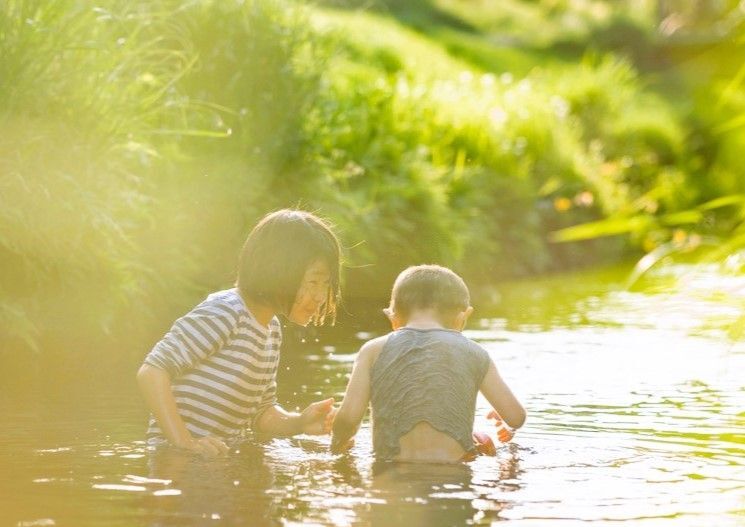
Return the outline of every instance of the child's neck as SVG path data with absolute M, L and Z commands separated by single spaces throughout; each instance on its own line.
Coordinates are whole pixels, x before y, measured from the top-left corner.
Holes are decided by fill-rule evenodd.
M 423 312 L 415 312 L 410 315 L 402 327 L 405 327 L 415 329 L 448 329 L 452 330 L 457 329 L 444 324 L 440 321 L 435 313 L 427 311 Z

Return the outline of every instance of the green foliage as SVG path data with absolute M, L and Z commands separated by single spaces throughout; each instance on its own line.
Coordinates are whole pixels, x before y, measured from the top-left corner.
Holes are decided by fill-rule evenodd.
M 740 155 L 745 145 L 745 71 L 740 58 L 745 50 L 745 17 L 735 9 L 725 8 L 719 24 L 731 29 L 731 35 L 715 42 L 693 56 L 683 54 L 674 89 L 687 88 L 690 99 L 676 108 L 660 103 L 640 105 L 641 113 L 626 112 L 623 117 L 611 121 L 618 132 L 612 134 L 618 143 L 614 149 L 634 170 L 629 170 L 620 178 L 617 163 L 604 165 L 614 177 L 605 189 L 608 219 L 571 227 L 553 234 L 556 241 L 571 241 L 627 233 L 652 255 L 662 255 L 655 262 L 677 252 L 686 252 L 702 245 L 711 245 L 704 253 L 703 261 L 722 261 L 744 248 L 745 173 Z M 675 16 L 694 16 L 698 9 L 689 5 L 691 13 L 683 12 Z M 630 121 L 635 125 L 625 133 L 623 128 Z
M 143 218 L 146 195 L 142 192 L 141 161 L 135 154 L 149 151 L 139 139 L 156 105 L 156 89 L 141 82 L 139 72 L 151 65 L 143 47 L 133 47 L 130 57 L 119 49 L 128 48 L 126 22 L 70 2 L 10 2 L 4 8 L 0 37 L 2 79 L 0 122 L 0 172 L 4 189 L 0 197 L 0 252 L 3 256 L 3 276 L 0 293 L 7 304 L 1 316 L 23 312 L 26 323 L 20 324 L 12 316 L 0 324 L 7 331 L 28 341 L 43 326 L 47 333 L 65 329 L 65 314 L 76 301 L 87 301 L 98 292 L 105 297 L 92 312 L 85 305 L 79 306 L 78 315 L 85 325 L 96 319 L 100 329 L 107 329 L 117 307 L 141 297 L 136 277 L 140 268 L 140 253 L 130 237 L 133 226 Z M 113 60 L 113 52 L 130 60 Z
M 100 8 L 79 0 L 8 0 L 0 12 L 0 341 L 38 349 L 90 346 L 119 339 L 123 346 L 149 342 L 178 314 L 209 290 L 229 286 L 241 241 L 258 216 L 276 207 L 302 205 L 334 219 L 348 247 L 348 296 L 384 298 L 396 273 L 409 263 L 436 262 L 456 267 L 477 287 L 502 277 L 540 273 L 600 260 L 602 249 L 618 250 L 619 243 L 587 240 L 622 233 L 647 250 L 703 240 L 722 232 L 731 232 L 726 251 L 745 245 L 741 196 L 745 191 L 739 157 L 745 142 L 743 83 L 745 69 L 726 63 L 711 85 L 698 83 L 687 106 L 674 107 L 657 93 L 637 61 L 655 54 L 648 5 L 638 13 L 602 2 L 506 2 L 499 13 L 484 2 L 440 1 L 389 5 L 379 13 L 322 8 L 284 0 L 111 1 Z M 638 34 L 637 50 L 618 49 L 614 37 Z M 561 45 L 579 43 L 575 62 Z
M 213 2 L 110 2 L 105 9 L 70 0 L 56 2 L 12 1 L 4 3 L 0 20 L 0 174 L 0 253 L 2 260 L 0 338 L 53 348 L 77 346 L 81 336 L 90 346 L 98 335 L 153 332 L 149 318 L 189 303 L 208 286 L 228 283 L 246 225 L 273 204 L 267 200 L 267 176 L 288 160 L 289 144 L 301 144 L 295 131 L 302 108 L 288 104 L 287 92 L 302 98 L 312 91 L 313 82 L 292 60 L 303 61 L 298 50 L 306 46 L 295 7 L 283 3 L 255 2 L 244 5 Z M 247 81 L 238 73 L 262 71 L 263 78 Z M 267 162 L 255 167 L 256 155 L 243 155 L 261 149 Z M 212 57 L 210 40 L 224 43 Z M 251 112 L 252 130 L 245 130 L 246 112 Z M 225 41 L 209 31 L 227 31 Z M 284 99 L 267 102 L 267 93 Z M 241 54 L 232 56 L 228 47 L 233 45 Z M 210 81 L 200 84 L 204 68 Z M 214 141 L 221 141 L 222 150 L 215 151 Z M 312 87 L 302 91 L 303 81 Z
M 371 210 L 374 199 L 383 210 L 390 203 L 377 198 L 390 180 L 405 181 L 411 191 L 423 181 L 423 193 L 431 194 L 428 204 L 442 204 L 450 218 L 442 222 L 436 209 L 401 202 L 399 218 L 422 217 L 423 221 L 414 220 L 420 235 L 391 261 L 394 269 L 406 264 L 435 258 L 479 279 L 544 271 L 583 259 L 583 250 L 563 252 L 549 245 L 544 232 L 583 219 L 597 217 L 599 205 L 607 212 L 617 211 L 659 187 L 649 176 L 672 180 L 682 152 L 683 134 L 671 111 L 657 108 L 662 100 L 644 91 L 630 63 L 611 57 L 590 57 L 579 66 L 535 70 L 521 80 L 508 73 L 498 76 L 476 70 L 412 31 L 402 31 L 381 16 L 319 12 L 313 19 L 315 25 L 334 36 L 337 48 L 329 67 L 326 94 L 310 122 L 318 140 L 316 156 L 345 183 L 341 190 L 357 197 L 356 206 L 348 205 L 362 215 Z M 362 261 L 380 261 L 380 247 L 368 245 L 369 252 L 359 251 Z M 420 179 L 401 171 L 401 166 L 428 175 Z M 410 232 L 391 222 L 392 236 Z M 369 239 L 364 232 L 352 230 L 352 239 Z M 673 192 L 657 196 L 658 201 L 681 196 Z M 669 163 L 672 168 L 658 176 L 655 171 Z M 420 234 L 429 230 L 436 235 L 431 239 Z M 440 66 L 436 71 L 426 66 L 435 62 Z

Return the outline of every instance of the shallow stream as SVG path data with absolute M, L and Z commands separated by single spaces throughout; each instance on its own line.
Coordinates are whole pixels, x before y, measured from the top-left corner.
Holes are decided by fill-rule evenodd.
M 483 310 L 467 334 L 489 350 L 502 375 L 526 405 L 530 417 L 511 444 L 501 447 L 496 458 L 483 457 L 462 466 L 376 465 L 370 454 L 370 424 L 366 421 L 350 454 L 336 457 L 327 453 L 328 438 L 246 439 L 225 458 L 206 460 L 176 451 L 149 452 L 142 441 L 145 413 L 130 374 L 104 389 L 59 387 L 29 399 L 0 394 L 3 433 L 0 437 L 0 525 L 24 526 L 309 525 L 481 525 L 500 521 L 513 526 L 574 525 L 745 526 L 745 343 L 728 339 L 724 332 L 742 312 L 742 305 L 722 300 L 745 295 L 745 280 L 672 267 L 673 278 L 683 275 L 688 286 L 654 294 L 626 291 L 621 286 L 625 274 L 618 271 L 500 285 L 491 308 Z M 358 344 L 379 328 L 336 342 L 309 342 L 282 359 L 281 396 L 289 408 L 329 395 L 341 396 Z M 480 398 L 475 429 L 489 430 L 486 402 Z M 713 294 L 720 285 L 728 295 Z

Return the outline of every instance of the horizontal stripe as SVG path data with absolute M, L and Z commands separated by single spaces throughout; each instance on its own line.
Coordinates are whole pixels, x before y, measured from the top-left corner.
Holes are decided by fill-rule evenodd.
M 173 392 L 179 412 L 190 432 L 196 436 L 215 435 L 222 437 L 232 436 L 245 428 L 257 411 L 276 403 L 276 375 L 279 362 L 279 349 L 282 339 L 280 322 L 275 316 L 266 327 L 260 324 L 247 309 L 236 288 L 211 294 L 190 312 L 176 321 L 160 342 L 155 345 L 145 362 L 165 370 L 171 375 Z M 147 437 L 162 438 L 162 431 L 152 418 Z
M 190 375 L 200 377 L 210 377 L 213 381 L 221 383 L 227 388 L 231 388 L 236 391 L 247 396 L 255 395 L 257 391 L 263 392 L 263 387 L 267 382 L 260 382 L 270 380 L 270 375 L 260 377 L 256 375 L 249 380 L 245 380 L 238 376 L 223 371 L 218 367 L 211 363 L 204 362 L 198 370 L 193 371 Z
M 210 319 L 211 318 L 206 318 L 198 321 L 208 327 L 221 343 L 226 342 L 230 337 L 233 331 L 233 328 L 224 326 L 222 321 L 216 318 Z
M 180 408 L 180 414 L 185 423 L 194 425 L 208 431 L 213 434 L 219 436 L 224 435 L 225 431 L 230 429 L 230 426 L 223 426 L 215 420 L 202 416 L 188 408 Z
M 145 359 L 144 363 L 155 367 L 164 370 L 172 379 L 178 375 L 178 370 L 174 368 L 172 363 L 166 360 L 162 357 L 154 354 L 150 354 Z
M 188 385 L 196 388 L 205 390 L 216 394 L 220 397 L 240 406 L 249 403 L 254 403 L 260 400 L 263 392 L 259 388 L 253 395 L 245 396 L 241 394 L 236 394 L 231 390 L 227 390 L 218 382 L 207 379 L 190 376 L 189 378 L 181 378 L 173 384 L 177 386 L 184 385 Z
M 264 361 L 257 359 L 253 353 L 252 353 L 231 348 L 229 349 L 224 349 L 212 356 L 221 360 L 229 362 L 241 367 L 248 362 L 253 365 L 259 367 L 259 368 L 277 364 L 278 362 L 278 354 L 274 354 L 271 356 L 267 356 Z
M 189 313 L 190 314 L 223 320 L 228 328 L 232 328 L 241 319 L 240 312 L 230 305 L 226 303 L 202 303 Z
M 236 328 L 235 335 L 241 335 L 247 338 L 249 338 L 256 342 L 261 346 L 267 341 L 268 337 L 267 333 L 259 331 L 255 326 L 246 321 L 242 321 Z
M 251 413 L 252 409 L 250 405 L 238 405 L 215 394 L 189 386 L 180 386 L 172 391 L 176 398 L 177 404 L 181 401 L 196 401 L 204 405 L 210 406 L 223 413 L 230 415 L 236 419 L 243 418 Z
M 245 378 L 248 373 L 252 381 L 262 381 L 272 377 L 276 369 L 276 363 L 265 363 L 264 367 L 257 366 L 248 361 L 245 362 L 241 365 L 237 365 L 231 362 L 222 360 L 222 358 L 212 356 L 206 362 L 204 371 L 212 371 L 208 368 L 213 368 L 225 374 L 225 377 L 229 379 L 232 376 L 236 377 L 239 381 Z
M 246 332 L 236 331 L 235 335 L 231 340 L 231 344 L 236 345 L 247 348 L 252 348 L 259 352 L 264 350 L 266 346 L 266 341 L 257 339 L 251 334 Z
M 170 358 L 181 371 L 185 370 L 198 362 L 204 358 L 209 350 L 200 347 L 198 342 L 195 342 L 193 338 L 189 338 L 180 328 L 174 328 L 161 342 L 165 345 L 155 349 L 154 352 L 159 352 L 166 358 Z
M 230 356 L 239 358 L 250 357 L 254 363 L 270 362 L 274 362 L 278 360 L 279 353 L 279 349 L 275 348 L 267 350 L 258 350 L 250 346 L 245 346 L 238 342 L 233 341 L 230 343 L 225 345 L 217 354 L 221 356 Z
M 178 406 L 181 414 L 185 416 L 188 412 L 201 423 L 212 426 L 217 426 L 228 430 L 237 428 L 247 421 L 247 419 L 234 419 L 218 415 L 214 410 L 206 409 L 200 406 L 199 403 L 193 404 L 185 402 L 181 402 Z
M 237 375 L 245 378 L 246 373 L 250 374 L 252 380 L 265 380 L 271 378 L 274 374 L 277 368 L 276 362 L 269 362 L 261 363 L 265 366 L 260 367 L 247 360 L 242 363 L 235 362 L 224 357 L 217 357 L 213 356 L 208 359 L 210 365 L 216 368 L 232 375 Z
M 268 337 L 271 330 L 263 326 L 257 321 L 250 315 L 244 319 L 245 322 L 239 328 L 244 329 L 254 334 L 256 338 L 263 342 Z M 271 320 L 270 323 L 271 326 Z
M 199 326 L 204 326 L 203 329 L 209 329 L 212 333 L 209 339 L 214 339 L 225 340 L 235 329 L 238 323 L 237 319 L 224 317 L 224 315 L 204 312 L 199 314 L 193 311 L 175 322 L 181 322 L 180 327 Z
M 265 391 L 249 397 L 237 397 L 226 392 L 218 386 L 205 384 L 205 382 L 195 379 L 180 381 L 173 386 L 173 394 L 193 394 L 213 400 L 216 404 L 224 406 L 238 412 L 245 412 L 259 402 L 260 402 Z
M 215 349 L 217 344 L 219 344 L 219 339 L 210 335 L 193 321 L 180 320 L 176 323 L 179 331 L 178 335 L 184 342 L 188 344 L 192 352 L 200 359 L 204 358 L 211 350 Z

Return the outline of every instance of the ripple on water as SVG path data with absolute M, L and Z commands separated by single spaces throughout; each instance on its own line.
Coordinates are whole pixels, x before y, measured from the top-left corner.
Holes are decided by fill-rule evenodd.
M 499 447 L 497 457 L 482 457 L 458 467 L 377 466 L 372 458 L 370 422 L 363 423 L 350 456 L 330 456 L 327 438 L 303 437 L 267 440 L 251 437 L 235 447 L 227 459 L 207 460 L 173 450 L 150 451 L 141 440 L 145 416 L 113 397 L 83 419 L 40 419 L 34 415 L 20 416 L 0 455 L 17 497 L 11 507 L 13 525 L 86 524 L 95 516 L 101 523 L 193 524 L 312 523 L 323 524 L 458 525 L 509 520 L 510 525 L 585 525 L 589 522 L 651 525 L 732 527 L 743 523 L 745 482 L 745 390 L 742 373 L 745 369 L 745 347 L 722 338 L 721 325 L 699 332 L 702 320 L 739 315 L 729 306 L 714 306 L 709 297 L 683 300 L 682 293 L 655 297 L 627 291 L 602 295 L 595 294 L 556 315 L 546 306 L 544 320 L 490 318 L 468 334 L 482 343 L 530 413 L 527 422 L 510 444 Z M 287 378 L 286 393 L 295 399 L 342 392 L 353 357 L 352 349 L 328 347 L 308 356 L 302 378 Z M 485 399 L 478 398 L 476 429 L 490 430 Z M 702 291 L 712 283 L 701 279 L 696 286 Z M 108 430 L 111 438 L 94 430 Z

